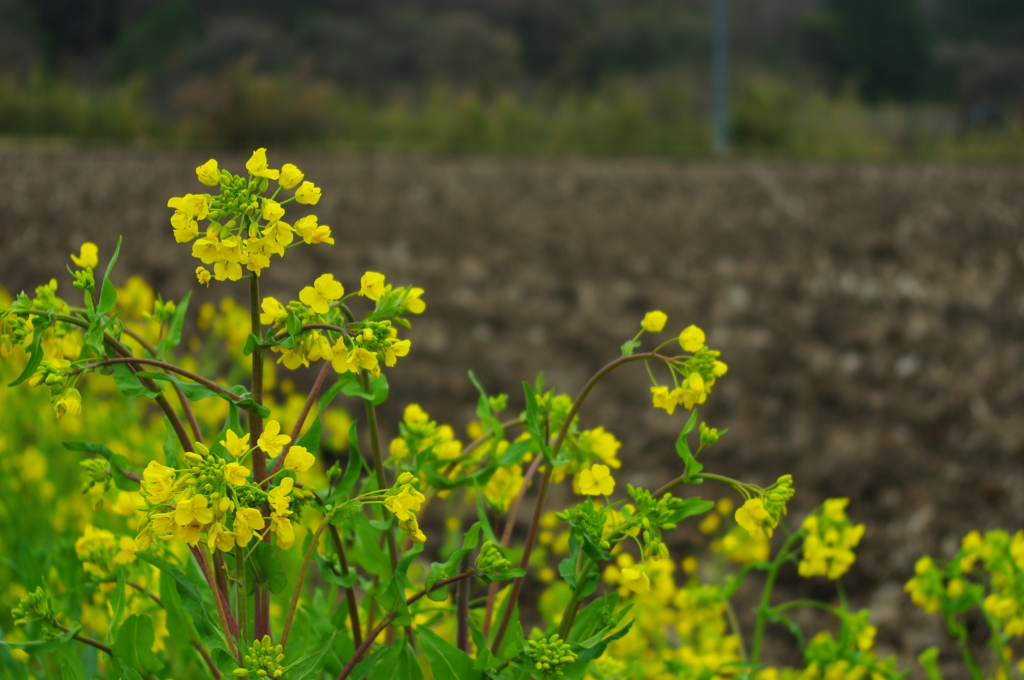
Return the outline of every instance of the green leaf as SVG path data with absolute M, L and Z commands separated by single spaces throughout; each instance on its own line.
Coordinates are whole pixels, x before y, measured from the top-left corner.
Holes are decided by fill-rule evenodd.
M 336 633 L 332 632 L 318 651 L 309 654 L 287 668 L 287 677 L 292 680 L 297 680 L 314 679 L 326 663 L 328 654 L 332 649 Z
M 164 666 L 151 650 L 155 639 L 154 631 L 151 619 L 144 615 L 133 614 L 127 618 L 121 626 L 117 639 L 112 648 L 115 657 L 122 660 L 131 667 L 139 669 L 145 673 L 153 673 L 160 670 Z
M 164 419 L 165 425 L 165 437 L 162 448 L 165 456 L 165 465 L 177 469 L 179 466 L 177 454 L 180 444 L 176 433 L 169 419 L 165 415 Z
M 118 660 L 118 664 L 121 675 L 120 674 L 121 680 L 143 680 L 142 676 L 137 671 L 126 665 L 123 660 Z
M 707 513 L 715 506 L 714 502 L 697 498 L 683 499 L 682 505 L 668 517 L 664 521 L 669 524 L 678 523 L 689 517 Z
M 119 489 L 127 491 L 137 491 L 140 487 L 140 482 L 128 476 L 128 460 L 122 455 L 114 452 L 104 445 L 96 443 L 84 442 L 61 442 L 67 450 L 98 454 L 107 459 L 110 465 L 115 486 Z
M 355 530 L 355 541 L 353 545 L 353 554 L 352 563 L 357 564 L 371 575 L 387 579 L 391 577 L 390 560 L 381 549 L 377 542 L 380 535 L 379 531 L 373 529 L 365 515 L 357 514 L 352 517 L 352 524 Z
M 112 614 L 106 637 L 108 641 L 116 638 L 120 629 L 120 621 L 124 614 L 126 599 L 125 589 L 126 585 L 125 575 L 123 570 L 119 570 L 116 585 L 110 600 L 112 610 Z
M 199 639 L 205 644 L 212 654 L 217 651 L 230 658 L 228 650 L 219 625 L 214 620 L 196 584 L 179 568 L 171 565 L 164 560 L 149 553 L 136 553 L 137 558 L 158 568 L 161 572 L 161 583 L 168 574 L 174 580 L 181 607 L 191 620 Z
M 676 444 L 677 453 L 684 462 L 685 466 L 684 476 L 689 480 L 702 471 L 703 465 L 697 462 L 688 445 L 687 440 L 687 436 L 694 428 L 697 422 L 698 410 L 694 409 L 689 419 L 678 437 Z
M 417 632 L 419 642 L 430 664 L 434 680 L 470 680 L 483 677 L 482 671 L 474 669 L 474 661 L 464 652 L 453 646 L 428 628 L 424 627 L 418 627 Z
M 343 477 L 331 493 L 345 494 L 354 486 L 357 481 L 363 466 L 362 456 L 359 448 L 357 426 L 357 422 L 353 421 L 350 426 L 348 435 L 349 447 L 349 459 Z
M 11 383 L 7 384 L 9 388 L 19 385 L 31 376 L 42 361 L 43 355 L 43 351 L 41 344 L 43 331 L 51 325 L 53 318 L 52 313 L 47 315 L 45 324 L 36 326 L 33 335 L 33 339 L 28 350 L 30 355 L 27 363 L 21 374 Z
M 384 402 L 388 396 L 389 388 L 386 376 L 382 373 L 376 377 L 368 376 L 368 389 L 364 389 L 357 374 L 351 373 L 341 373 L 338 381 L 343 383 L 341 389 L 346 395 L 361 398 L 373 405 L 378 405 Z
M 489 649 L 489 643 L 486 636 L 470 622 L 469 628 L 472 639 L 477 651 L 477 656 L 473 666 L 474 670 L 485 670 L 496 667 L 500 663 L 491 653 Z M 420 628 L 421 634 L 423 629 Z
M 465 535 L 462 548 L 454 551 L 444 563 L 432 562 L 424 587 L 427 591 L 427 597 L 434 601 L 443 601 L 448 597 L 444 589 L 431 590 L 437 581 L 453 576 L 462 560 L 478 545 L 481 522 L 476 522 Z
M 641 344 L 640 341 L 631 339 L 625 342 L 621 347 L 622 357 L 626 357 L 631 356 L 636 348 Z
M 541 414 L 537 402 L 535 389 L 527 383 L 523 382 L 527 408 L 526 429 L 531 437 L 531 441 L 542 453 L 549 462 L 552 462 L 552 452 L 543 430 L 541 419 Z M 538 382 L 540 385 L 540 378 Z
M 191 295 L 191 291 L 189 291 L 178 305 L 172 318 L 166 336 L 160 342 L 157 348 L 158 354 L 161 354 L 168 349 L 172 349 L 176 347 L 180 344 L 184 319 L 187 311 Z
M 278 550 L 269 544 L 261 541 L 257 545 L 249 562 L 253 566 L 254 574 L 254 580 L 251 587 L 255 585 L 255 579 L 266 584 L 271 593 L 276 594 L 281 592 L 287 587 L 288 579 L 281 565 Z
M 116 386 L 121 393 L 127 398 L 132 399 L 142 396 L 154 399 L 160 396 L 161 392 L 149 389 L 142 384 L 138 376 L 156 375 L 142 372 L 136 373 L 131 370 L 125 363 L 112 365 L 112 376 Z
M 61 680 L 77 680 L 77 676 L 73 670 L 66 664 L 62 664 L 61 669 Z
M 378 661 L 386 654 L 393 650 L 391 647 L 381 646 L 355 666 L 349 676 L 350 680 L 363 680 L 369 670 L 375 667 Z
M 477 484 L 475 487 L 475 496 L 479 523 L 483 529 L 486 539 L 497 545 L 499 542 L 496 537 L 487 515 L 487 511 L 484 502 L 484 494 Z
M 292 336 L 298 336 L 302 331 L 302 322 L 294 312 L 290 311 L 287 315 L 286 324 L 287 332 Z
M 122 237 L 119 236 L 115 250 L 108 264 L 102 280 L 98 306 L 96 311 L 98 315 L 104 315 L 111 311 L 116 303 L 117 299 L 117 294 L 116 289 L 110 279 L 110 275 L 119 255 L 119 251 L 122 243 Z
M 413 652 L 406 639 L 402 639 L 396 642 L 391 649 L 369 673 L 368 680 L 423 680 L 423 676 Z
M 423 551 L 423 543 L 415 543 L 400 559 L 391 578 L 384 589 L 375 598 L 383 607 L 387 611 L 395 611 L 396 614 L 392 622 L 392 626 L 402 626 L 411 624 L 412 620 L 406 601 L 405 591 L 407 583 L 407 574 L 409 567 L 417 555 Z

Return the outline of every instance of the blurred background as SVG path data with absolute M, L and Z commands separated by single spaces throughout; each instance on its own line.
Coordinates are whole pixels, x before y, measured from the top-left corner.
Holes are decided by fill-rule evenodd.
M 698 323 L 731 366 L 700 415 L 728 433 L 703 462 L 709 469 L 766 485 L 787 471 L 795 476 L 794 522 L 829 495 L 851 497 L 850 516 L 869 525 L 859 559 L 847 580 L 854 605 L 871 607 L 882 653 L 896 652 L 907 669 L 921 648 L 944 641 L 940 622 L 923 616 L 902 592 L 918 555 L 952 556 L 968 529 L 1019 528 L 1024 511 L 1024 236 L 1024 3 L 1019 0 L 730 0 L 716 97 L 714 0 L 205 0 L 0 0 L 0 255 L 0 286 L 28 291 L 56 276 L 69 299 L 68 255 L 87 240 L 99 243 L 102 261 L 126 238 L 114 281 L 141 274 L 168 300 L 197 289 L 189 247 L 173 244 L 166 198 L 200 190 L 193 169 L 211 157 L 238 173 L 254 147 L 268 147 L 271 166 L 293 161 L 324 191 L 315 213 L 334 230 L 337 245 L 297 249 L 263 275 L 263 290 L 286 301 L 325 270 L 352 287 L 366 268 L 426 289 L 427 312 L 413 322 L 413 352 L 394 372 L 382 421 L 389 438 L 404 405 L 413 401 L 461 433 L 474 416 L 475 393 L 465 374 L 472 368 L 490 392 L 509 391 L 512 410 L 523 408 L 520 385 L 544 370 L 548 385 L 572 394 L 633 335 L 645 310 L 664 309 L 674 330 Z M 673 443 L 685 417 L 652 410 L 645 373 L 626 369 L 595 391 L 582 416 L 582 427 L 604 425 L 623 441 L 621 481 L 651 485 L 679 473 Z M 832 597 L 833 591 L 788 573 L 779 585 L 786 592 Z M 245 295 L 242 285 L 197 290 L 198 302 Z M 726 490 L 705 485 L 700 494 L 715 498 Z
M 261 0 L 0 0 L 0 135 L 127 143 L 149 147 L 242 149 L 278 144 L 360 152 L 486 153 L 513 156 L 654 156 L 692 158 L 711 154 L 713 5 L 726 0 L 305 0 L 290 2 Z M 809 159 L 1017 160 L 1024 149 L 1024 4 L 1016 0 L 728 0 L 731 105 L 727 120 L 734 154 Z

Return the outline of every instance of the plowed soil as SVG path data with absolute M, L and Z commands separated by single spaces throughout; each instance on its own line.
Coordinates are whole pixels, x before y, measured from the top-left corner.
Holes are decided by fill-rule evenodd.
M 412 400 L 459 429 L 473 417 L 474 393 L 465 372 L 472 368 L 490 391 L 509 391 L 514 409 L 522 408 L 520 384 L 544 370 L 548 385 L 573 393 L 633 335 L 644 312 L 656 308 L 669 314 L 671 329 L 699 323 L 731 367 L 701 412 L 706 421 L 730 431 L 703 461 L 709 470 L 765 484 L 787 471 L 795 476 L 794 521 L 828 496 L 849 496 L 851 516 L 869 526 L 858 561 L 847 580 L 854 603 L 871 608 L 882 651 L 898 651 L 904 660 L 941 638 L 938 623 L 917 613 L 901 590 L 920 553 L 949 557 L 969 528 L 1017 530 L 1024 515 L 1024 353 L 1021 341 L 1024 328 L 1024 170 L 1018 167 L 864 166 L 626 162 L 353 159 L 310 156 L 293 159 L 324 191 L 315 213 L 334 229 L 337 245 L 298 248 L 264 275 L 264 291 L 290 300 L 319 273 L 331 271 L 351 288 L 366 268 L 384 272 L 390 281 L 424 286 L 428 308 L 412 329 L 413 351 L 392 373 L 393 394 L 383 421 L 392 428 L 401 407 Z M 119 233 L 126 238 L 118 278 L 142 273 L 168 298 L 195 288 L 189 248 L 173 243 L 166 198 L 201 189 L 192 172 L 206 157 L 135 152 L 5 152 L 0 156 L 0 283 L 12 290 L 29 289 L 64 271 L 68 253 L 92 239 L 109 255 Z M 655 487 L 681 469 L 672 444 L 686 416 L 652 410 L 644 369 L 635 364 L 614 374 L 595 391 L 582 413 L 583 426 L 603 424 L 623 440 L 621 481 Z M 782 590 L 835 592 L 783 577 Z M 202 293 L 206 299 L 243 286 L 222 284 Z M 222 166 L 241 170 L 245 157 L 220 158 Z M 712 498 L 725 491 L 706 485 L 697 490 Z M 66 295 L 71 287 L 66 272 L 59 277 Z

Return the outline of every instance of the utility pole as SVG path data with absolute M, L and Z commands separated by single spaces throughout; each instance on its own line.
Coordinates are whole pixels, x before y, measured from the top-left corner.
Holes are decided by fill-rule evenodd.
M 713 34 L 712 75 L 712 110 L 713 148 L 716 158 L 726 158 L 729 153 L 729 6 L 729 0 L 712 0 L 712 28 Z

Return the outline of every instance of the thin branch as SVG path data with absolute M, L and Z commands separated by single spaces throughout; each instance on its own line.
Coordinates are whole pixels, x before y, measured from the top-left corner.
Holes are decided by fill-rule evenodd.
M 287 450 L 294 446 L 300 435 L 301 429 L 305 422 L 317 397 L 328 372 L 332 365 L 329 361 L 325 361 L 313 385 L 302 410 L 291 432 L 291 443 Z M 282 467 L 288 451 L 282 451 L 269 475 L 272 476 L 278 472 Z
M 388 624 L 397 616 L 397 610 L 386 615 L 379 625 L 373 629 L 356 649 L 349 661 L 337 676 L 336 680 L 344 680 L 351 672 L 358 661 Z M 428 590 L 421 590 L 406 600 L 406 606 L 411 605 L 423 597 L 429 592 L 473 576 L 473 572 L 464 572 L 437 582 Z

